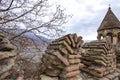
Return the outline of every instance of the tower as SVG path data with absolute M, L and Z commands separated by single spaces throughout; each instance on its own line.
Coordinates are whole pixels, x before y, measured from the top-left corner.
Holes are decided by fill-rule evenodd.
M 114 45 L 118 44 L 119 42 L 120 44 L 120 23 L 118 19 L 113 12 L 112 13 L 111 7 L 109 7 L 107 12 L 104 18 L 97 31 L 98 33 L 97 39 L 99 40 L 103 40 L 102 39 L 106 41 L 108 41 Z

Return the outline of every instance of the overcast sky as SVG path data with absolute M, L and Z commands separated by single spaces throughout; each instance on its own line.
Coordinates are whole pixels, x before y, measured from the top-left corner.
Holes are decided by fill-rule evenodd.
M 112 10 L 118 18 L 119 20 L 120 18 L 120 0 L 56 0 L 54 1 L 58 3 L 59 4 L 61 4 L 62 8 L 65 8 L 66 9 L 66 13 L 69 14 L 73 15 L 72 17 L 65 26 L 66 26 L 66 34 L 69 33 L 77 33 L 80 37 L 80 35 L 82 36 L 84 40 L 95 40 L 97 36 L 97 30 L 106 13 L 108 9 L 110 3 L 110 5 Z

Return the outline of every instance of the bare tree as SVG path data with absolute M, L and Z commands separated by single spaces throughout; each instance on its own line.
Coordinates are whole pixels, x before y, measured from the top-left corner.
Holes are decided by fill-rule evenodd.
M 10 41 L 15 45 L 16 45 L 20 52 L 17 53 L 19 53 L 24 50 L 31 44 L 28 43 L 33 43 L 35 47 L 39 49 L 41 47 L 38 47 L 35 40 L 31 38 L 25 37 L 24 35 L 29 32 L 33 34 L 41 40 L 41 37 L 38 36 L 38 34 L 54 38 L 52 37 L 59 36 L 63 31 L 63 27 L 62 25 L 67 22 L 66 21 L 68 16 L 64 14 L 64 9 L 63 11 L 60 7 L 60 5 L 55 5 L 51 4 L 51 1 L 53 0 L 0 0 L 0 32 L 2 32 L 6 34 L 6 35 L 10 37 Z M 20 57 L 19 56 L 20 60 L 18 61 L 22 60 L 25 61 Z M 21 64 L 23 68 L 24 66 L 22 65 L 28 65 L 26 64 Z M 20 32 L 18 31 L 19 29 L 20 31 Z
M 3 32 L 3 29 L 5 33 L 11 34 L 13 35 L 10 39 L 11 41 L 14 40 L 20 41 L 20 44 L 26 41 L 23 37 L 20 39 L 21 36 L 23 36 L 24 33 L 29 32 L 33 33 L 34 34 L 38 37 L 36 34 L 39 34 L 51 37 L 59 36 L 62 31 L 63 33 L 63 28 L 62 26 L 65 22 L 66 24 L 67 15 L 64 14 L 64 10 L 60 9 L 60 7 L 59 5 L 53 6 L 54 5 L 50 4 L 50 0 L 1 0 L 0 3 L 0 25 Z M 18 29 L 23 29 L 19 34 L 15 34 L 15 30 L 17 30 Z M 5 30 L 6 29 L 8 30 Z

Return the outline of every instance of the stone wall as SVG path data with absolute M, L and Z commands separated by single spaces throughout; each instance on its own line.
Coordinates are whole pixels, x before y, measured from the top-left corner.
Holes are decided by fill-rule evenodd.
M 120 77 L 120 65 L 116 64 L 116 53 L 110 44 L 104 41 L 94 41 L 87 43 L 86 43 L 83 45 L 82 46 L 83 41 L 81 36 L 78 37 L 76 34 L 69 34 L 67 35 L 66 35 L 53 41 L 52 42 L 47 48 L 47 49 L 45 52 L 45 53 L 41 59 L 42 63 L 41 63 L 39 72 L 40 74 L 41 80 L 120 80 L 119 75 Z M 0 45 L 1 43 L 0 50 L 0 80 L 6 80 L 10 79 L 15 80 L 23 80 L 24 78 L 22 71 L 18 71 L 18 65 L 17 68 L 15 63 L 16 55 L 17 55 L 14 51 L 14 47 L 9 41 L 3 34 L 0 34 Z M 118 55 L 117 56 L 119 59 Z M 82 76 L 79 75 L 81 74 Z
M 42 70 L 45 76 L 46 75 L 50 77 L 58 77 L 59 80 L 77 80 L 77 76 L 80 72 L 80 70 L 79 69 L 83 67 L 83 64 L 81 64 L 80 57 L 81 57 L 81 53 L 79 53 L 79 49 L 83 42 L 81 35 L 80 37 L 76 37 L 78 36 L 75 34 L 69 34 L 67 35 L 62 37 L 58 39 L 57 39 L 50 44 L 47 49 L 45 54 L 43 56 L 42 60 L 42 64 L 43 68 L 41 68 L 41 72 Z
M 80 48 L 83 42 L 82 37 L 77 37 L 77 35 L 75 34 L 69 34 L 67 35 L 62 37 L 58 39 L 57 39 L 50 44 L 47 49 L 45 54 L 44 55 L 42 59 L 43 65 L 42 63 L 43 68 L 41 68 L 44 74 L 42 75 L 47 76 L 55 79 L 52 80 L 119 80 L 120 72 L 120 70 L 115 66 L 117 66 L 116 61 L 116 55 L 114 49 L 113 49 L 111 44 L 104 41 L 94 41 L 87 43 L 86 43 Z M 78 76 L 80 77 L 77 77 Z
M 113 46 L 108 43 L 104 41 L 91 41 L 93 42 L 86 43 L 83 45 L 83 49 L 84 48 L 86 52 L 84 53 L 83 54 L 82 59 L 81 57 L 82 61 L 81 59 L 82 63 L 86 66 L 80 70 L 84 71 L 82 72 L 87 74 L 84 75 L 88 76 L 88 79 L 97 80 L 118 80 L 119 73 L 117 72 L 116 61 L 116 57 L 115 52 L 112 48 L 112 47 Z
M 16 53 L 13 51 L 14 47 L 9 41 L 6 36 L 1 33 L 0 34 L 0 80 L 4 80 L 7 79 L 5 80 L 10 79 L 8 78 L 12 76 L 11 75 L 14 71 L 15 69 L 12 67 L 15 65 L 15 61 Z

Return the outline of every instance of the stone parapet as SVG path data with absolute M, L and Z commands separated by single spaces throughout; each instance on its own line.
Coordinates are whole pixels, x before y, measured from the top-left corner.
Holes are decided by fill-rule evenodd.
M 115 52 L 112 48 L 110 44 L 104 41 L 91 41 L 93 42 L 85 43 L 83 46 L 83 47 L 86 51 L 86 53 L 83 53 L 83 55 L 81 59 L 82 63 L 86 66 L 80 70 L 84 71 L 82 72 L 86 72 L 86 74 L 91 75 L 94 77 L 96 77 L 98 78 L 94 80 L 103 80 L 100 78 L 104 78 L 105 76 L 105 79 L 107 80 L 106 78 L 109 78 L 108 74 L 109 75 L 113 78 L 118 77 L 118 73 L 116 71 L 117 67 L 116 69 L 116 57 Z M 110 80 L 115 80 L 113 79 L 108 79 Z
M 42 66 L 44 67 L 44 71 L 42 67 L 41 70 L 41 72 L 42 70 L 44 74 L 48 76 L 54 77 L 58 77 L 59 79 L 60 80 L 77 80 L 77 75 L 79 75 L 80 71 L 79 69 L 83 67 L 85 65 L 81 64 L 81 59 L 80 61 L 81 54 L 79 50 L 80 50 L 80 46 L 82 45 L 83 41 L 81 36 L 79 37 L 78 38 L 76 34 L 69 34 L 67 35 L 62 37 L 58 39 L 57 39 L 54 41 L 48 46 L 46 51 L 45 51 L 46 53 L 44 54 L 42 60 L 41 58 L 42 62 Z

